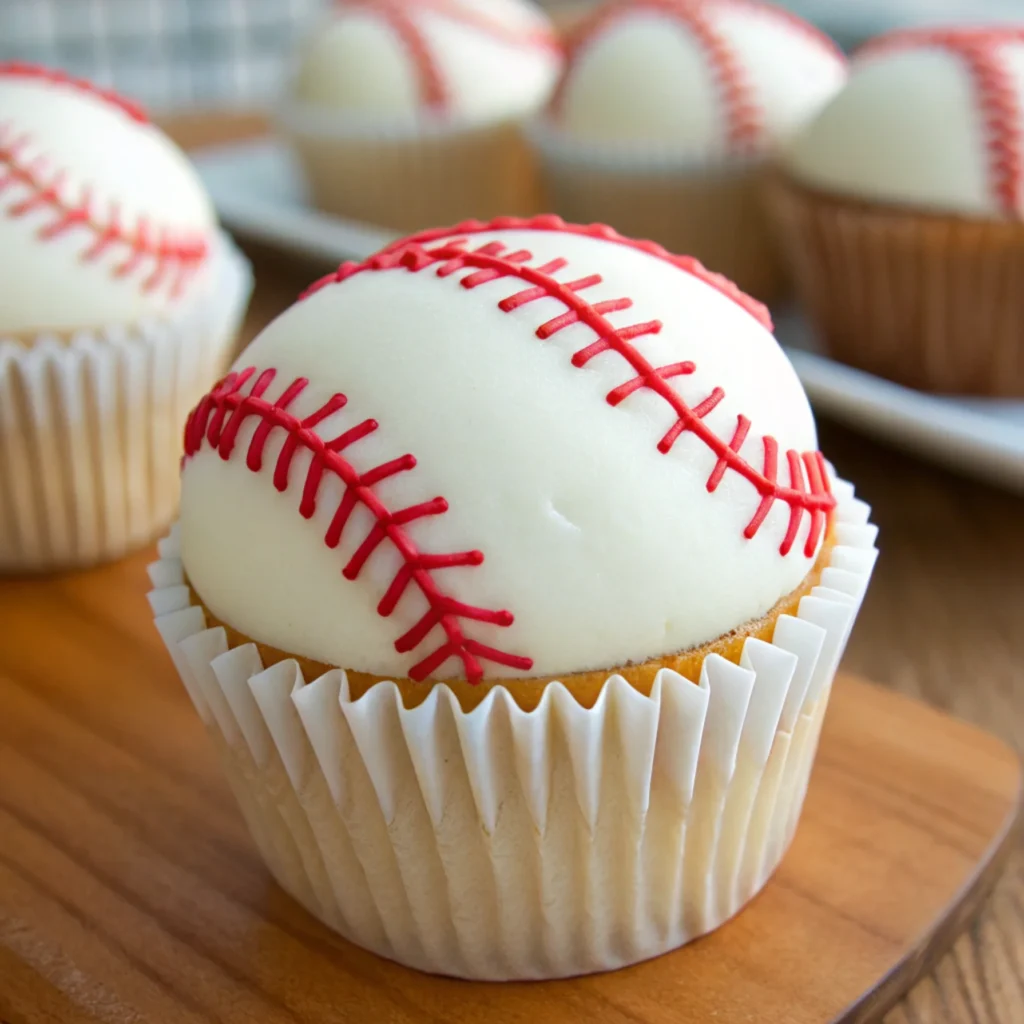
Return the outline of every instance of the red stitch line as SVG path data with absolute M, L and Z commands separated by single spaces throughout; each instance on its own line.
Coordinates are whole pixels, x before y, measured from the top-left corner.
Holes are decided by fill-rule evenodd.
M 715 492 L 728 469 L 737 473 L 753 485 L 762 498 L 743 535 L 752 539 L 778 500 L 790 506 L 790 519 L 779 553 L 788 556 L 806 511 L 811 516 L 804 556 L 813 556 L 828 513 L 835 505 L 820 452 L 801 454 L 793 450 L 786 452 L 790 486 L 777 482 L 778 443 L 765 435 L 763 469 L 757 470 L 738 454 L 751 423 L 740 414 L 731 440 L 726 444 L 703 420 L 726 396 L 718 386 L 693 408 L 667 383 L 671 378 L 693 372 L 694 364 L 688 361 L 655 368 L 631 343 L 632 339 L 659 332 L 663 324 L 657 320 L 616 328 L 604 314 L 632 306 L 628 297 L 590 304 L 579 293 L 603 280 L 596 273 L 568 283 L 553 280 L 551 266 L 563 269 L 567 261 L 559 259 L 536 268 L 525 265 L 532 255 L 521 251 L 503 257 L 503 244 L 494 240 L 470 252 L 463 236 L 487 230 L 525 228 L 586 234 L 649 252 L 706 281 L 757 314 L 704 270 L 649 244 L 633 242 L 597 225 L 581 229 L 551 217 L 525 221 L 504 217 L 488 225 L 473 221 L 448 231 L 429 232 L 395 243 L 363 263 L 347 263 L 309 288 L 305 296 L 360 273 L 398 269 L 416 273 L 432 267 L 440 278 L 463 268 L 474 268 L 460 283 L 466 290 L 505 276 L 523 281 L 528 287 L 501 300 L 497 307 L 506 313 L 545 296 L 557 299 L 567 310 L 535 329 L 542 340 L 579 321 L 590 327 L 597 339 L 574 353 L 571 363 L 579 369 L 604 352 L 615 351 L 629 364 L 636 376 L 609 392 L 606 399 L 613 407 L 638 390 L 650 389 L 669 405 L 677 418 L 657 446 L 666 455 L 685 431 L 695 434 L 718 458 L 706 484 L 708 492 Z M 429 250 L 426 244 L 440 238 L 452 239 Z M 803 467 L 807 468 L 809 487 L 805 487 Z
M 372 259 L 380 258 L 399 249 L 406 250 L 411 243 L 423 245 L 433 241 L 488 231 L 511 230 L 544 231 L 595 238 L 640 251 L 672 265 L 711 286 L 745 310 L 769 331 L 774 329 L 768 308 L 741 290 L 729 279 L 706 268 L 694 257 L 673 254 L 655 242 L 633 239 L 622 235 L 609 226 L 601 224 L 579 225 L 566 222 L 556 215 L 546 214 L 529 218 L 499 217 L 487 222 L 473 220 L 462 222 L 452 227 L 431 229 L 391 243 Z M 343 263 L 338 269 L 311 284 L 300 297 L 305 298 L 320 288 L 343 279 L 348 263 Z M 537 270 L 549 276 L 566 267 L 566 260 L 556 259 Z
M 468 605 L 445 593 L 431 574 L 443 568 L 480 566 L 485 556 L 478 550 L 443 553 L 422 552 L 403 527 L 417 519 L 447 513 L 448 503 L 442 496 L 392 512 L 371 488 L 379 482 L 416 467 L 413 455 L 402 456 L 361 473 L 341 453 L 377 429 L 377 421 L 368 419 L 331 439 L 320 438 L 314 428 L 347 404 L 346 396 L 338 393 L 302 420 L 287 410 L 310 383 L 304 378 L 295 379 L 273 403 L 263 397 L 276 376 L 276 370 L 250 367 L 226 377 L 205 396 L 189 416 L 184 435 L 185 461 L 195 455 L 206 441 L 226 461 L 231 457 L 242 423 L 252 415 L 260 419 L 246 452 L 246 466 L 253 472 L 261 472 L 266 443 L 273 429 L 283 429 L 287 435 L 274 467 L 273 483 L 278 492 L 287 489 L 292 461 L 300 447 L 313 455 L 303 486 L 299 512 L 307 519 L 313 516 L 325 472 L 341 480 L 346 490 L 324 536 L 326 546 L 337 548 L 344 529 L 358 504 L 373 515 L 374 525 L 341 571 L 346 580 L 355 580 L 377 548 L 387 540 L 399 554 L 403 562 L 376 608 L 382 617 L 389 617 L 410 585 L 416 586 L 428 604 L 427 612 L 393 645 L 398 652 L 406 653 L 418 647 L 438 625 L 444 631 L 445 641 L 411 668 L 407 675 L 418 682 L 428 677 L 450 658 L 460 658 L 468 681 L 476 684 L 483 676 L 482 660 L 527 672 L 533 665 L 532 659 L 503 652 L 465 636 L 462 620 L 507 627 L 514 621 L 511 612 Z M 241 389 L 256 376 L 248 395 Z
M 496 40 L 514 45 L 560 51 L 560 46 L 551 33 L 541 29 L 533 31 L 520 30 L 507 26 L 483 12 L 465 7 L 456 0 L 337 0 L 336 7 L 341 10 L 364 10 L 377 16 L 390 27 L 405 50 L 418 78 L 421 101 L 428 108 L 440 112 L 449 109 L 451 99 L 446 82 L 429 44 L 414 15 L 419 11 L 425 11 L 472 28 Z
M 728 278 L 707 269 L 694 257 L 672 254 L 655 242 L 633 239 L 622 235 L 609 226 L 601 224 L 579 225 L 566 222 L 556 215 L 547 214 L 529 218 L 499 217 L 487 222 L 473 220 L 462 222 L 452 227 L 431 229 L 391 243 L 370 260 L 378 259 L 401 250 L 409 260 L 410 245 L 424 245 L 437 240 L 494 231 L 540 231 L 588 237 L 634 249 L 668 263 L 711 286 L 742 308 L 770 332 L 774 328 L 768 308 L 742 291 Z M 360 264 L 343 263 L 338 269 L 310 285 L 300 297 L 305 298 L 319 289 L 349 276 L 349 268 Z M 535 270 L 550 276 L 567 266 L 567 260 L 556 258 Z M 500 252 L 503 246 L 498 242 L 488 244 Z M 506 311 L 510 311 L 515 306 L 508 306 Z
M 905 30 L 888 34 L 868 43 L 857 52 L 856 57 L 873 56 L 915 48 L 937 48 L 960 58 L 970 75 L 987 137 L 989 188 L 1004 213 L 1012 217 L 1019 217 L 1024 209 L 1024 132 L 1021 127 L 1024 114 L 1014 78 L 1000 60 L 1000 47 L 1024 43 L 1024 27 L 982 28 Z
M 86 80 L 74 77 L 60 71 L 25 62 L 9 61 L 0 63 L 0 77 L 31 79 L 68 87 L 93 96 L 121 110 L 138 123 L 149 123 L 147 115 L 141 106 L 123 97 L 111 90 L 105 90 Z
M 94 197 L 88 187 L 83 188 L 77 202 L 67 199 L 67 171 L 52 168 L 46 157 L 26 155 L 32 140 L 28 133 L 19 134 L 10 122 L 0 125 L 0 194 L 12 187 L 20 187 L 26 194 L 1 210 L 6 217 L 17 218 L 41 212 L 45 219 L 36 232 L 40 241 L 52 240 L 74 230 L 86 230 L 92 235 L 92 241 L 81 254 L 82 262 L 94 262 L 112 250 L 120 250 L 121 257 L 112 268 L 113 277 L 124 278 L 133 275 L 145 266 L 148 271 L 139 283 L 143 292 L 152 292 L 166 283 L 172 296 L 180 295 L 187 281 L 208 256 L 208 242 L 198 233 L 173 233 L 167 228 L 155 228 L 146 217 L 140 217 L 133 226 L 123 225 L 117 203 L 111 203 L 106 218 L 96 214 Z
M 754 153 L 763 140 L 763 114 L 741 60 L 730 43 L 713 23 L 716 11 L 739 8 L 771 17 L 811 40 L 845 63 L 841 53 L 831 40 L 790 12 L 748 0 L 732 0 L 716 3 L 705 0 L 624 0 L 600 8 L 580 25 L 567 44 L 569 70 L 560 81 L 552 101 L 552 110 L 557 114 L 563 110 L 565 94 L 572 77 L 572 68 L 594 41 L 620 20 L 645 12 L 657 13 L 680 23 L 702 49 L 717 90 L 727 123 L 726 137 L 731 150 L 740 153 Z

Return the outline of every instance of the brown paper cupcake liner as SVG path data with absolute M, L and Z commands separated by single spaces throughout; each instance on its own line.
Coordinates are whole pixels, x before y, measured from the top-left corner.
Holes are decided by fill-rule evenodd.
M 122 556 L 165 530 L 177 511 L 182 428 L 189 410 L 231 361 L 238 327 L 251 289 L 250 267 L 224 236 L 220 241 L 216 270 L 207 289 L 174 319 L 81 331 L 69 338 L 43 336 L 27 341 L 0 336 L 0 572 L 17 573 L 83 567 Z
M 768 185 L 769 205 L 790 262 L 800 297 L 830 353 L 843 362 L 913 388 L 947 393 L 1024 397 L 1024 224 L 938 215 L 832 197 L 779 176 Z
M 742 162 L 714 167 L 668 154 L 650 154 L 642 159 L 625 152 L 601 152 L 571 145 L 540 123 L 530 125 L 530 137 L 541 156 L 546 205 L 569 221 L 609 223 L 628 236 L 652 239 L 673 252 L 695 256 L 710 269 L 726 275 L 744 290 L 767 304 L 781 299 L 789 289 L 787 275 L 764 209 L 764 164 Z
M 304 171 L 311 198 L 317 207 L 335 215 L 400 231 L 412 231 L 472 218 L 488 220 L 501 215 L 530 215 L 540 212 L 541 194 L 535 159 L 517 121 L 475 126 L 430 125 L 372 129 L 340 119 L 333 121 L 296 108 L 279 113 L 280 128 L 293 146 Z

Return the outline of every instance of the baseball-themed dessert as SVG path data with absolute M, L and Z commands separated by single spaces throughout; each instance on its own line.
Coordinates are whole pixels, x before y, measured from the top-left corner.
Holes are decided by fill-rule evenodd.
M 296 71 L 281 116 L 282 128 L 295 145 L 314 202 L 326 211 L 389 227 L 409 230 L 460 217 L 535 212 L 539 203 L 539 182 L 533 158 L 519 125 L 546 102 L 561 67 L 561 50 L 547 17 L 530 0 L 339 0 L 298 53 Z
M 867 508 L 818 452 L 813 414 L 762 306 L 695 261 L 605 229 L 543 218 L 473 222 L 408 238 L 326 277 L 264 331 L 196 407 L 186 426 L 181 517 L 150 570 L 156 624 L 222 756 L 261 854 L 281 885 L 342 936 L 386 957 L 432 972 L 478 979 L 547 978 L 610 969 L 662 953 L 719 925 L 755 894 L 780 861 L 796 826 L 834 673 L 877 554 Z
M 608 219 L 626 231 L 653 238 L 675 250 L 690 252 L 763 300 L 776 298 L 784 287 L 783 267 L 768 230 L 760 196 L 764 165 L 778 146 L 839 89 L 845 77 L 845 59 L 830 39 L 787 11 L 749 0 L 610 0 L 582 22 L 569 40 L 566 69 L 545 115 L 534 123 L 531 134 L 542 156 L 550 202 L 567 217 L 583 221 Z
M 1024 397 L 1024 105 L 1024 27 L 912 30 L 881 37 L 856 54 L 848 85 L 793 142 L 786 154 L 784 172 L 773 192 L 775 210 L 802 297 L 833 353 L 848 362 L 914 387 L 957 393 Z
M 0 63 L 0 248 L 4 252 L 0 297 L 0 571 L 27 571 L 87 564 L 117 556 L 166 529 L 177 508 L 180 430 L 189 409 L 229 362 L 236 324 L 244 309 L 250 283 L 248 267 L 220 232 L 204 190 L 183 154 L 133 104 L 91 85 L 34 65 Z

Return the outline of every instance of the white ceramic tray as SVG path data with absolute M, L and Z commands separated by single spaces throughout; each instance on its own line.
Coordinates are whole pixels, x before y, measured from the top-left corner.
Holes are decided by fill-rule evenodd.
M 776 314 L 777 330 L 817 410 L 871 435 L 949 467 L 1024 492 L 1024 402 L 942 397 L 914 391 L 843 365 L 815 351 L 815 338 L 798 311 L 786 311 Z M 345 221 L 318 212 L 306 203 L 299 173 L 283 144 L 268 139 L 199 151 L 194 158 L 225 225 L 235 232 L 328 264 L 370 255 L 395 236 L 385 230 Z

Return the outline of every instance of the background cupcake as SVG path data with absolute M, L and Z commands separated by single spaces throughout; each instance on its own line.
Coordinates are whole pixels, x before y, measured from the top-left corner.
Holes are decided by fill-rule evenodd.
M 849 83 L 792 144 L 785 158 L 785 173 L 774 191 L 776 213 L 802 297 L 832 353 L 845 361 L 913 387 L 957 393 L 1024 396 L 1024 69 L 1024 28 L 912 30 L 880 38 L 856 54 Z
M 551 217 L 466 224 L 400 242 L 362 264 L 345 264 L 275 321 L 195 409 L 186 432 L 182 520 L 151 570 L 155 621 L 221 754 L 256 842 L 273 874 L 304 906 L 354 942 L 413 967 L 478 979 L 554 977 L 608 969 L 661 953 L 722 923 L 760 888 L 786 849 L 796 824 L 833 675 L 869 577 L 875 555 L 867 508 L 823 463 L 806 398 L 759 305 L 695 262 L 597 226 L 580 228 Z
M 87 564 L 119 555 L 165 528 L 177 507 L 180 430 L 188 410 L 230 359 L 234 332 L 250 288 L 248 267 L 219 232 L 204 190 L 184 156 L 137 108 L 116 96 L 60 74 L 21 64 L 2 64 L 0 68 L 0 243 L 5 258 L 0 296 L 0 570 L 29 570 Z
M 337 4 L 299 52 L 296 72 L 282 116 L 283 126 L 298 151 L 315 204 L 330 212 L 389 227 L 410 229 L 460 217 L 532 212 L 538 205 L 537 177 L 518 123 L 545 103 L 561 65 L 560 48 L 544 13 L 526 0 L 348 0 Z
M 748 0 L 612 0 L 583 21 L 569 39 L 567 68 L 546 114 L 535 126 L 534 139 L 541 151 L 552 206 L 571 220 L 609 220 L 629 233 L 653 238 L 676 251 L 691 253 L 760 298 L 774 299 L 783 287 L 783 272 L 761 210 L 760 185 L 765 159 L 833 94 L 845 77 L 845 60 L 830 40 L 788 12 Z

